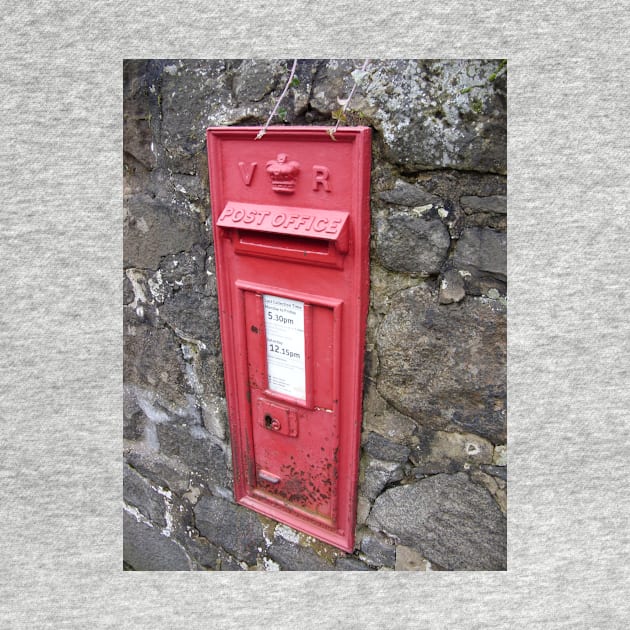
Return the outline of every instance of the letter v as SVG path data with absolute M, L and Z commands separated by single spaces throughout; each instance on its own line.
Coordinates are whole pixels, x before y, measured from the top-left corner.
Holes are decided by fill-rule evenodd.
M 257 164 L 256 162 L 252 162 L 248 165 L 244 162 L 240 162 L 238 163 L 242 177 L 242 178 L 246 186 L 250 185 L 253 174 Z

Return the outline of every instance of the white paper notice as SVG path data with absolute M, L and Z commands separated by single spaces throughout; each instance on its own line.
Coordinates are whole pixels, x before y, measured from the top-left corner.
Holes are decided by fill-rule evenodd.
M 263 295 L 267 345 L 267 368 L 269 389 L 299 399 L 305 399 L 305 383 L 304 304 L 303 302 L 268 295 Z

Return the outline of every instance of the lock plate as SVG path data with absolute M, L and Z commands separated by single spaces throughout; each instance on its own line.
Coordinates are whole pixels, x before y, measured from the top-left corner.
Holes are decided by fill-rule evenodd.
M 285 406 L 262 399 L 258 399 L 257 404 L 257 414 L 258 424 L 268 430 L 280 435 L 284 435 L 290 437 L 297 437 L 298 433 L 298 427 L 297 416 L 295 410 Z

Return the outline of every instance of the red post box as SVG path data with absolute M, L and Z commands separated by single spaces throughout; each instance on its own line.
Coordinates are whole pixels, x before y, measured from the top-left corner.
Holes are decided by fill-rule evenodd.
M 369 293 L 370 179 L 370 128 L 339 128 L 334 141 L 323 127 L 270 127 L 261 140 L 255 140 L 259 127 L 209 128 L 207 138 L 221 331 L 234 469 L 236 502 L 347 551 L 353 551 L 360 436 L 364 342 Z

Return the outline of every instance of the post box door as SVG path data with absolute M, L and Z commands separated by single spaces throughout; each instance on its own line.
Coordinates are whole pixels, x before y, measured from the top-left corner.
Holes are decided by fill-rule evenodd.
M 261 140 L 255 141 L 259 128 L 209 128 L 208 152 L 221 331 L 237 502 L 350 552 L 353 548 L 360 433 L 364 340 L 368 301 L 370 130 L 366 128 L 339 128 L 334 142 L 323 127 L 271 127 Z

